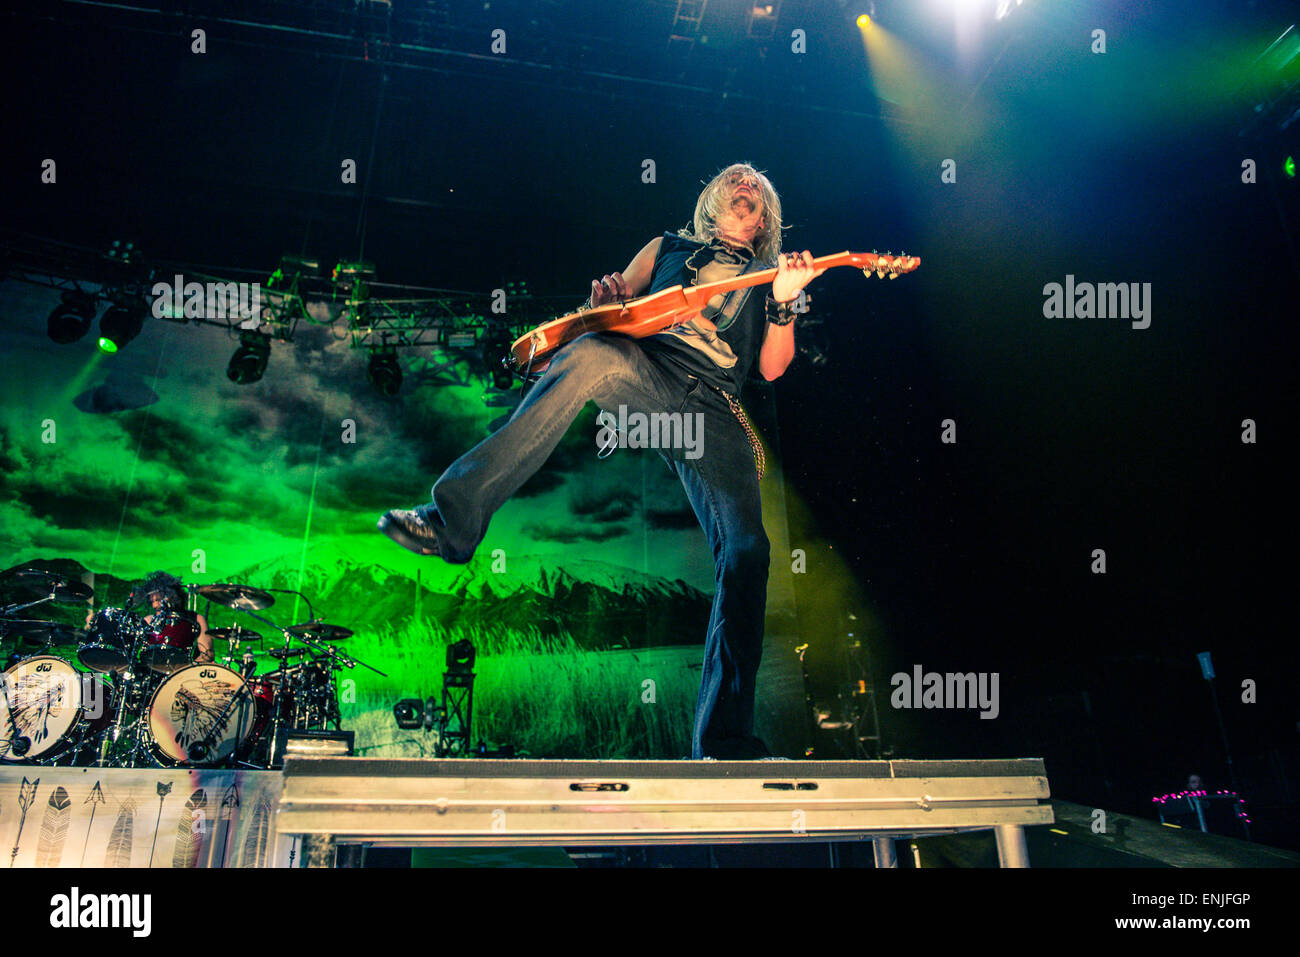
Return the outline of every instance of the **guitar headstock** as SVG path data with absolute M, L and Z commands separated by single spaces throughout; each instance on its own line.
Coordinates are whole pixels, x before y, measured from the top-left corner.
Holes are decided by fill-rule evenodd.
M 920 257 L 908 256 L 904 252 L 896 256 L 890 252 L 880 254 L 873 250 L 872 253 L 846 253 L 848 263 L 862 268 L 864 275 L 870 278 L 873 271 L 878 278 L 883 278 L 887 275 L 892 280 L 900 275 L 914 271 L 920 266 Z

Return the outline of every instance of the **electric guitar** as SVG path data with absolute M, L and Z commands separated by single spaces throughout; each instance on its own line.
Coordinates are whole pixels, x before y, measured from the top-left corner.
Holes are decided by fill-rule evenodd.
M 604 304 L 565 315 L 542 324 L 515 340 L 503 362 L 505 367 L 527 379 L 540 375 L 560 348 L 587 332 L 607 332 L 642 338 L 654 335 L 687 320 L 702 309 L 714 296 L 742 288 L 768 283 L 776 276 L 778 270 L 774 267 L 696 286 L 675 286 L 647 296 Z M 869 279 L 873 271 L 880 278 L 893 278 L 919 268 L 920 258 L 901 255 L 846 252 L 814 258 L 813 267 L 820 269 L 847 266 L 859 267 Z

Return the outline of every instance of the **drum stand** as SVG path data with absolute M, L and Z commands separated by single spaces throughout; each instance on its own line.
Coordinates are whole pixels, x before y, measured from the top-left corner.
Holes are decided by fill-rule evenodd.
M 13 712 L 9 702 L 7 675 L 0 674 L 0 694 L 3 698 L 4 706 L 9 725 L 9 736 L 6 740 L 10 747 L 10 752 L 16 754 L 20 759 L 30 750 L 31 742 L 23 736 L 14 719 Z
M 137 676 L 135 670 L 143 667 L 138 660 L 142 636 L 137 635 L 132 643 L 127 665 L 121 672 L 114 672 L 114 693 L 116 712 L 112 725 L 100 733 L 100 740 L 94 765 L 98 767 L 119 767 L 134 768 L 141 765 L 152 766 L 157 762 L 152 761 L 142 736 L 148 722 L 143 714 L 135 718 L 133 727 L 128 724 L 127 713 L 133 690 L 139 685 L 141 701 L 147 696 L 146 683 L 149 678 L 148 673 Z M 120 743 L 132 733 L 135 737 L 125 749 L 119 750 Z
M 316 702 L 304 701 L 300 709 L 296 689 L 288 688 L 293 671 L 306 676 L 309 662 L 305 661 L 291 669 L 279 666 L 280 679 L 277 683 L 272 700 L 272 714 L 264 735 L 269 741 L 264 765 L 242 762 L 247 766 L 270 770 L 277 768 L 284 762 L 281 752 L 281 730 L 309 730 L 303 724 L 311 724 Z M 339 721 L 336 685 L 332 676 L 335 671 L 360 665 L 383 676 L 379 670 L 336 649 L 328 643 L 303 634 L 296 634 L 247 608 L 238 609 L 282 634 L 285 640 L 282 661 L 288 661 L 292 655 L 288 654 L 295 639 L 317 653 L 315 657 L 327 659 L 328 665 L 323 671 L 325 684 L 333 699 L 320 718 L 320 729 L 324 729 L 327 721 L 333 721 L 337 729 Z M 294 714 L 287 719 L 284 713 L 284 696 L 293 689 Z M 312 688 L 304 687 L 305 697 L 312 697 Z M 317 695 L 325 696 L 324 688 Z

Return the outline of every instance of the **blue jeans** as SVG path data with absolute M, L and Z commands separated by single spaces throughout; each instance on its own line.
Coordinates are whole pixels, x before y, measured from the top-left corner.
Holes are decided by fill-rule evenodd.
M 685 450 L 661 450 L 661 455 L 679 477 L 715 558 L 715 594 L 708 628 L 692 738 L 692 758 L 725 757 L 753 742 L 755 684 L 762 648 L 769 556 L 753 452 L 744 430 L 721 393 L 668 360 L 647 353 L 636 340 L 619 335 L 587 334 L 561 349 L 505 425 L 454 462 L 433 485 L 432 504 L 419 509 L 434 530 L 442 557 L 453 563 L 468 562 L 485 535 L 492 515 L 542 466 L 588 400 L 616 415 L 621 404 L 631 412 L 703 414 L 703 443 L 696 458 L 687 457 Z

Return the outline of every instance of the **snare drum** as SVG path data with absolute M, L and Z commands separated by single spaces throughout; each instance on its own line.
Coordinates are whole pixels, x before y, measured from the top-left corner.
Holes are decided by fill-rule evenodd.
M 204 766 L 217 765 L 244 751 L 252 737 L 258 709 L 256 700 L 240 673 L 220 665 L 208 663 L 188 666 L 176 671 L 159 685 L 149 704 L 148 729 L 153 754 L 163 765 L 180 764 Z
M 64 659 L 43 655 L 23 660 L 3 673 L 4 694 L 0 696 L 0 762 L 48 761 L 111 725 L 111 687 L 101 675 L 78 672 Z
M 187 612 L 162 612 L 151 622 L 144 624 L 148 630 L 145 639 L 145 647 L 140 658 L 144 665 L 155 672 L 170 674 L 190 665 L 194 656 L 194 646 L 199 633 L 198 625 L 192 614 Z
M 132 653 L 137 644 L 148 632 L 143 621 L 134 613 L 120 607 L 106 607 L 97 612 L 92 620 L 87 633 L 88 641 L 80 646 L 77 653 L 78 661 L 86 668 L 99 672 L 122 672 L 130 663 Z

